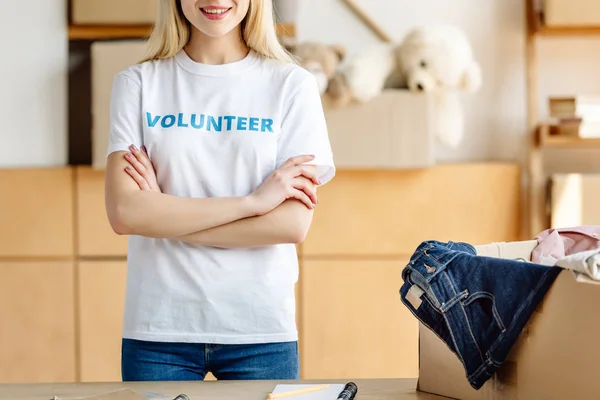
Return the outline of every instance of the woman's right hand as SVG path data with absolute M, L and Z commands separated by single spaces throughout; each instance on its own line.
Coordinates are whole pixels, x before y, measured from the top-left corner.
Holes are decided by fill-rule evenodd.
M 316 171 L 314 166 L 306 165 L 301 165 L 314 159 L 314 156 L 308 155 L 303 155 L 290 158 L 276 170 L 272 172 L 254 192 L 249 196 L 255 201 L 257 209 L 259 215 L 266 214 L 288 199 L 294 198 L 304 203 L 309 209 L 313 209 L 318 202 L 316 194 L 316 186 L 320 184 L 316 176 Z

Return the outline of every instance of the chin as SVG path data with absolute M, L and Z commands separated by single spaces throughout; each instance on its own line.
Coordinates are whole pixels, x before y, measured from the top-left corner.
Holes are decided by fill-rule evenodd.
M 196 28 L 198 30 L 208 37 L 217 38 L 226 36 L 228 34 L 237 27 L 237 25 L 229 26 L 224 26 L 220 27 L 210 26 L 209 27 L 198 25 L 194 25 Z

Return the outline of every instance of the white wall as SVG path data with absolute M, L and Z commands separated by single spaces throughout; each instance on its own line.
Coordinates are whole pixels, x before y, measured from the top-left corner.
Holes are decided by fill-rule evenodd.
M 67 161 L 67 70 L 68 52 L 66 8 L 66 0 L 1 0 L 0 5 L 0 48 L 2 53 L 0 60 L 0 168 L 64 165 Z
M 520 159 L 524 156 L 523 149 L 527 123 L 524 0 L 356 0 L 384 29 L 394 40 L 400 40 L 411 27 L 431 23 L 445 23 L 454 24 L 464 29 L 471 40 L 474 52 L 483 69 L 484 85 L 479 93 L 467 97 L 466 108 L 469 115 L 466 136 L 460 149 L 454 150 L 439 147 L 439 160 L 444 161 L 509 160 Z M 558 39 L 542 38 L 539 43 L 540 71 L 540 106 L 544 112 L 547 94 L 570 93 L 575 90 L 600 90 L 600 39 Z M 297 23 L 298 39 L 343 44 L 352 54 L 376 43 L 380 40 L 358 20 L 341 0 L 298 0 L 302 3 Z

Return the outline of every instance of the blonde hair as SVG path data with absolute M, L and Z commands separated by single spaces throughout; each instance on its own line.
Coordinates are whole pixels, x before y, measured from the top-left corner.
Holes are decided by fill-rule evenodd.
M 156 23 L 148 40 L 146 56 L 141 62 L 169 58 L 177 54 L 188 43 L 190 36 L 190 24 L 183 13 L 180 0 L 159 0 L 159 8 Z M 288 63 L 295 63 L 296 61 L 279 42 L 275 26 L 275 20 L 273 11 L 272 0 L 250 0 L 248 13 L 241 23 L 242 37 L 247 46 L 258 54 L 264 57 Z

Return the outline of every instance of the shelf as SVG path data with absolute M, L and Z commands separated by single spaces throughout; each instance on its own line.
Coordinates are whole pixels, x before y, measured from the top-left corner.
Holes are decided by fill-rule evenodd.
M 542 25 L 536 28 L 536 34 L 540 36 L 552 37 L 575 36 L 600 36 L 600 26 L 563 26 L 565 27 L 557 26 L 544 26 Z
M 544 25 L 542 11 L 536 8 L 534 0 L 526 0 L 528 9 L 528 19 L 529 31 L 535 35 L 546 37 L 555 37 L 596 36 L 600 36 L 600 26 L 591 26 L 587 25 L 579 26 L 550 26 Z
M 152 30 L 152 25 L 69 25 L 69 40 L 95 40 L 106 39 L 129 38 L 143 38 L 148 37 Z
M 68 34 L 69 40 L 100 40 L 104 39 L 145 38 L 149 36 L 152 30 L 152 25 L 70 25 Z M 278 36 L 295 36 L 295 24 L 277 24 L 277 32 Z
M 551 128 L 548 124 L 543 124 L 539 126 L 537 131 L 538 135 L 538 146 L 541 148 L 551 148 L 574 149 L 600 149 L 600 138 L 587 139 L 576 137 L 553 135 L 550 134 Z

